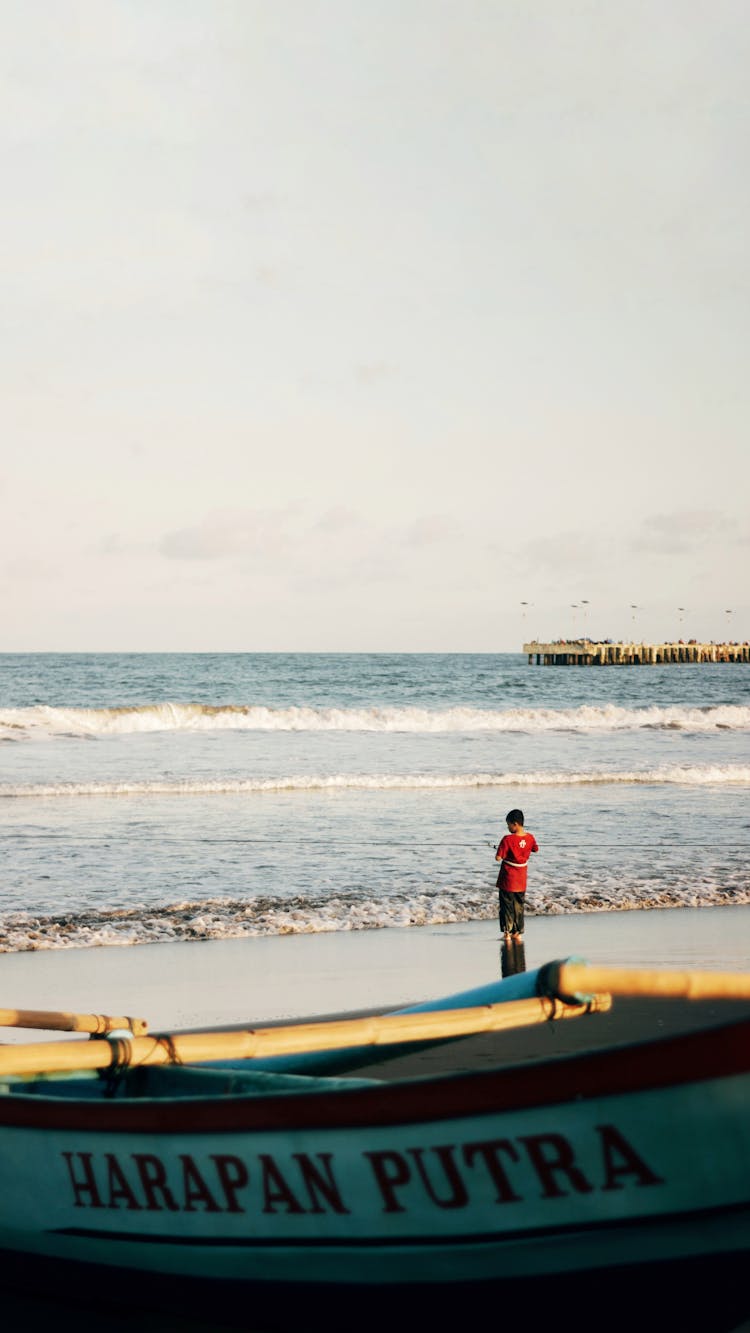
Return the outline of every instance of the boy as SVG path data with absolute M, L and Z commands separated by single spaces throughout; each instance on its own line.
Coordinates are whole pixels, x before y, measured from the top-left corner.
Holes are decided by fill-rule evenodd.
M 524 815 L 520 809 L 512 809 L 506 817 L 508 834 L 503 837 L 497 849 L 495 860 L 502 863 L 497 881 L 500 928 L 504 934 L 506 942 L 511 939 L 518 944 L 522 941 L 524 926 L 524 897 L 527 885 L 527 864 L 530 854 L 539 850 L 536 839 L 524 829 Z

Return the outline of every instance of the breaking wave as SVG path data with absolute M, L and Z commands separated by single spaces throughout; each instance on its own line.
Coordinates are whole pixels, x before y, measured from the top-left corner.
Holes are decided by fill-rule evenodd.
M 465 707 L 432 710 L 415 707 L 329 708 L 299 706 L 279 707 L 233 704 L 165 703 L 103 708 L 50 707 L 0 708 L 0 739 L 21 740 L 35 737 L 74 736 L 91 738 L 147 732 L 186 732 L 231 730 L 324 732 L 328 731 L 398 733 L 522 732 L 573 731 L 583 733 L 647 729 L 664 729 L 697 732 L 750 729 L 750 707 L 738 704 L 703 707 L 672 706 L 639 708 L 626 708 L 614 705 L 585 705 L 568 709 L 532 708 L 488 710 Z
M 115 781 L 67 781 L 44 783 L 0 783 L 0 798 L 72 797 L 87 796 L 139 796 L 250 795 L 265 792 L 387 790 L 429 790 L 507 787 L 534 787 L 627 784 L 662 784 L 694 786 L 732 784 L 750 784 L 750 765 L 667 765 L 640 770 L 538 771 L 498 773 L 438 774 L 364 774 L 296 775 L 264 778 L 162 779 Z
M 442 925 L 496 919 L 495 895 L 483 889 L 402 893 L 386 898 L 369 899 L 346 893 L 330 897 L 312 894 L 293 898 L 211 899 L 153 907 L 141 905 L 126 909 L 94 909 L 52 917 L 15 913 L 0 920 L 0 953 L 251 937 L 341 932 Z M 750 904 L 750 889 L 744 869 L 722 870 L 721 882 L 697 884 L 690 868 L 683 876 L 676 872 L 673 883 L 655 885 L 653 879 L 633 877 L 628 883 L 602 877 L 601 870 L 579 868 L 575 886 L 561 890 L 558 885 L 537 880 L 528 916 L 550 916 L 632 910 Z

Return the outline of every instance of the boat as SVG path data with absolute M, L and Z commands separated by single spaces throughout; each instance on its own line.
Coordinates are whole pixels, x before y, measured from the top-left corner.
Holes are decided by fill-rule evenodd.
M 302 1330 L 404 1327 L 418 1317 L 436 1328 L 453 1328 L 477 1302 L 493 1302 L 493 1318 L 579 1329 L 583 1310 L 605 1329 L 658 1327 L 657 1311 L 667 1302 L 669 1326 L 708 1333 L 735 1328 L 750 1312 L 744 1274 L 750 1250 L 750 975 L 635 973 L 564 960 L 521 976 L 397 1012 L 246 1029 L 148 1035 L 143 1021 L 43 1017 L 48 1026 L 88 1032 L 90 1037 L 0 1046 L 0 1242 L 5 1286 L 143 1310 L 186 1311 L 218 1328 Z M 678 1006 L 682 1019 L 665 1034 L 614 1035 L 610 1017 L 635 996 L 650 996 L 652 1028 L 665 1006 Z M 35 1019 L 4 1010 L 1 1021 L 37 1027 Z

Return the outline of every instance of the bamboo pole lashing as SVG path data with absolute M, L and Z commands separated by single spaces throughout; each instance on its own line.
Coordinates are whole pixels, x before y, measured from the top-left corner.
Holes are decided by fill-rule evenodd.
M 130 1030 L 134 1035 L 143 1036 L 148 1032 L 148 1024 L 146 1020 L 139 1018 L 78 1013 L 59 1011 L 0 1009 L 0 1027 L 27 1028 L 85 1033 L 100 1035 L 119 1030 Z
M 444 1040 L 486 1032 L 511 1029 L 609 1010 L 612 997 L 600 994 L 583 1004 L 569 1005 L 548 996 L 462 1009 L 386 1015 L 229 1032 L 177 1033 L 105 1040 L 48 1042 L 0 1047 L 0 1075 L 63 1072 L 177 1063 L 188 1065 L 226 1060 L 248 1059 L 361 1047 Z
M 726 999 L 742 1000 L 750 998 L 750 973 L 635 969 L 591 966 L 582 963 L 564 962 L 558 966 L 556 991 L 558 995 L 580 1000 L 584 996 L 605 990 L 614 996 L 721 1000 Z

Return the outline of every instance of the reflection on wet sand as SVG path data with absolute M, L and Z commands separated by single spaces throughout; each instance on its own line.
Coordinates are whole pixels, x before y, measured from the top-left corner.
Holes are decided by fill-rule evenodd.
M 504 942 L 501 947 L 501 977 L 504 978 L 521 973 L 526 972 L 525 949 L 523 942 L 516 942 L 512 941 Z

